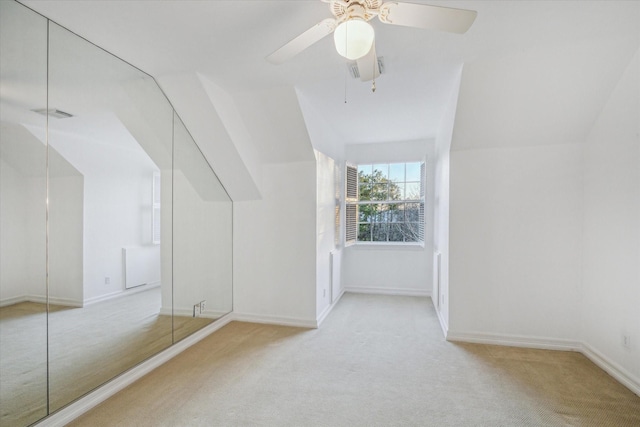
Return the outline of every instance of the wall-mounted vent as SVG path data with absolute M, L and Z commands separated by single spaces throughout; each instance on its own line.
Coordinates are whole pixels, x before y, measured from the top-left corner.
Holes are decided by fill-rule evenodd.
M 36 109 L 32 110 L 32 111 L 42 115 L 61 119 L 73 117 L 73 115 L 69 113 L 56 109 L 47 109 L 43 108 L 41 109 Z
M 347 63 L 347 67 L 351 76 L 355 79 L 360 78 L 361 74 L 357 64 L 357 62 L 350 62 L 352 63 Z M 378 69 L 379 74 L 383 74 L 385 70 L 384 59 L 383 57 L 377 57 L 377 61 Z

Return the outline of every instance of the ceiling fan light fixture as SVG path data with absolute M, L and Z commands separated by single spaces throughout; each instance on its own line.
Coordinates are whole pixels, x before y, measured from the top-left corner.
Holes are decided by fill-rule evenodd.
M 356 60 L 366 55 L 370 50 L 373 44 L 374 38 L 374 29 L 366 20 L 357 19 L 350 19 L 339 24 L 334 31 L 334 40 L 337 52 L 342 56 L 350 60 Z

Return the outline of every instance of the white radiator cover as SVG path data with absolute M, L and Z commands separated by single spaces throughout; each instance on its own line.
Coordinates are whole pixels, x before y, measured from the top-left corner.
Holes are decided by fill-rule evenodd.
M 160 247 L 159 244 L 150 246 L 128 247 L 122 249 L 123 255 L 124 277 L 125 288 L 127 289 L 147 284 L 160 282 L 161 276 Z

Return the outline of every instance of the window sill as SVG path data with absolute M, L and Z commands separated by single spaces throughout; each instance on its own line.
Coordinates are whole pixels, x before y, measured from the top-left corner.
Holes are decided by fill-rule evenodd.
M 353 248 L 357 250 L 381 250 L 404 251 L 424 251 L 425 249 L 424 243 L 406 243 L 400 242 L 396 243 L 390 242 L 382 242 L 378 243 L 374 242 L 358 242 L 353 244 L 347 247 L 349 248 Z

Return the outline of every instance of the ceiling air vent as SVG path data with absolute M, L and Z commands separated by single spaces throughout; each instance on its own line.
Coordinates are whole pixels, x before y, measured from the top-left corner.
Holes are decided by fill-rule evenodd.
M 357 62 L 349 62 L 351 63 L 347 63 L 347 67 L 351 76 L 355 79 L 360 78 L 360 72 L 358 68 Z M 382 57 L 377 57 L 377 62 L 379 74 L 383 74 L 385 69 L 384 62 L 384 58 Z
M 61 119 L 64 118 L 68 118 L 73 117 L 73 115 L 69 113 L 56 109 L 47 109 L 43 108 L 41 109 L 36 109 L 32 110 L 32 111 L 45 116 L 49 115 L 48 116 Z

